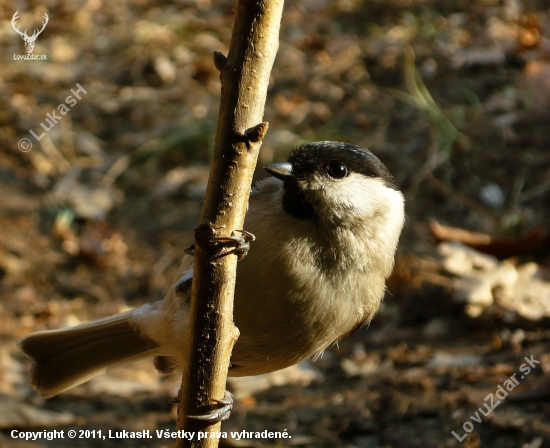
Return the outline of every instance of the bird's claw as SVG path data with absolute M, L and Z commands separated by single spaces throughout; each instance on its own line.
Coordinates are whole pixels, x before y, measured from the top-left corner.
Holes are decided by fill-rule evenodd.
M 250 248 L 250 242 L 255 241 L 255 236 L 250 232 L 243 230 L 234 230 L 231 236 L 215 238 L 214 242 L 223 244 L 229 246 L 235 246 L 231 249 L 221 254 L 216 258 L 220 258 L 227 255 L 233 254 L 237 255 L 239 262 L 247 255 Z M 187 255 L 194 256 L 194 245 L 187 247 L 184 251 Z M 242 235 L 235 235 L 234 232 L 240 232 Z
M 234 230 L 231 236 L 227 237 L 220 237 L 213 240 L 219 243 L 225 244 L 229 246 L 235 246 L 230 250 L 225 252 L 218 256 L 218 258 L 231 254 L 237 255 L 239 262 L 247 255 L 250 248 L 250 242 L 255 241 L 255 236 L 251 233 L 247 231 L 243 230 Z M 241 233 L 241 235 L 235 235 L 235 231 Z
M 211 400 L 220 405 L 221 407 L 205 414 L 197 415 L 189 415 L 186 417 L 199 420 L 212 424 L 227 420 L 230 417 L 233 406 L 233 395 L 228 391 L 226 391 L 222 399 L 213 399 Z

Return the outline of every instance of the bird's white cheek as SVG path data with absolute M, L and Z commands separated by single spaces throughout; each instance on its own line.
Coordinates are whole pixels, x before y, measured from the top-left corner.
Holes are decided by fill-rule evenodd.
M 323 208 L 337 215 L 345 214 L 352 217 L 348 214 L 365 216 L 370 214 L 374 208 L 370 197 L 372 193 L 369 187 L 366 183 L 353 172 L 348 178 L 338 181 L 326 179 L 322 186 L 321 190 L 312 192 L 317 196 L 316 200 L 323 206 Z M 321 182 L 317 182 L 319 190 L 321 186 Z

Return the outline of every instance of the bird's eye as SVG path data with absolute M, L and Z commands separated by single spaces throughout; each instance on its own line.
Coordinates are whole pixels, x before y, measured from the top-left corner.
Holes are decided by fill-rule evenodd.
M 347 176 L 348 174 L 348 169 L 346 165 L 340 162 L 330 162 L 328 166 L 327 167 L 327 173 L 331 178 L 336 179 L 341 179 Z

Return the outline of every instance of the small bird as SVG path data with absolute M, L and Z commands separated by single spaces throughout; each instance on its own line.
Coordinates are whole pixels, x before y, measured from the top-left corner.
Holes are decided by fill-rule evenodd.
M 271 164 L 265 167 L 271 177 L 261 180 L 251 193 L 244 227 L 257 238 L 249 254 L 238 263 L 234 307 L 234 322 L 241 332 L 231 355 L 229 376 L 243 376 L 263 374 L 287 367 L 309 357 L 318 355 L 371 320 L 378 309 L 386 288 L 385 281 L 392 271 L 397 244 L 404 222 L 404 199 L 387 168 L 368 150 L 352 144 L 326 141 L 305 144 L 292 151 L 287 162 Z M 189 306 L 192 277 L 192 257 L 186 256 L 164 300 L 126 312 L 66 329 L 36 332 L 19 340 L 20 349 L 34 360 L 29 382 L 43 397 L 50 397 L 86 381 L 115 365 L 154 356 L 156 369 L 165 373 L 183 370 L 185 361 L 180 345 L 189 330 Z

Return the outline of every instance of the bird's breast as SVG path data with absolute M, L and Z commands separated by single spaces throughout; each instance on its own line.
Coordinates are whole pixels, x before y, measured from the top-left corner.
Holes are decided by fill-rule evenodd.
M 380 286 L 369 277 L 368 270 L 360 266 L 344 266 L 349 260 L 339 259 L 337 252 L 315 240 L 313 232 L 305 222 L 299 227 L 287 222 L 290 218 L 283 214 L 276 217 L 247 220 L 246 229 L 255 234 L 256 238 L 247 257 L 239 263 L 237 271 L 234 318 L 241 335 L 234 349 L 232 362 L 235 366 L 233 374 L 255 374 L 279 369 L 295 363 L 322 350 L 345 334 L 350 332 L 373 313 L 378 308 L 379 298 L 372 299 L 383 292 L 383 278 Z M 291 233 L 284 229 L 294 229 Z

